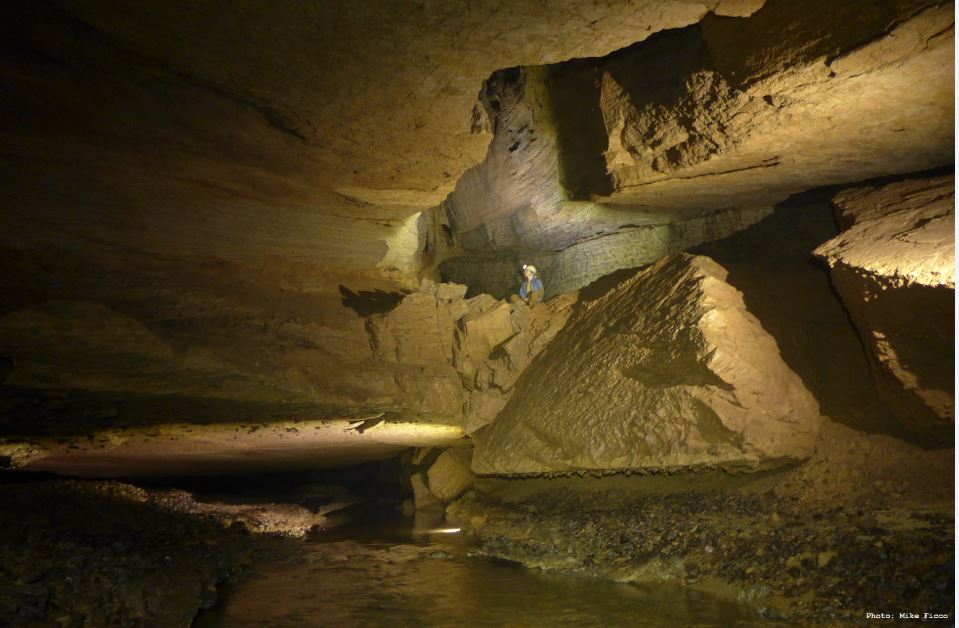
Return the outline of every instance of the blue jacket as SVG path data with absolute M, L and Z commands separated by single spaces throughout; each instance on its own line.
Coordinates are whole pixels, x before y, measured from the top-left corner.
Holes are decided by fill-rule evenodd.
M 521 298 L 526 299 L 528 298 L 531 292 L 544 291 L 544 287 L 542 282 L 536 275 L 529 281 L 529 291 L 527 288 L 528 283 L 524 280 L 521 285 L 519 294 Z

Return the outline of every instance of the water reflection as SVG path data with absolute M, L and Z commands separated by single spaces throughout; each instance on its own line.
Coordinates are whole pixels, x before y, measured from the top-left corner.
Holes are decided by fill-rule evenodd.
M 302 560 L 294 564 L 265 565 L 256 577 L 229 591 L 219 607 L 197 619 L 196 627 L 234 626 L 598 626 L 747 626 L 765 624 L 745 608 L 683 587 L 622 585 L 526 569 L 514 564 L 472 555 L 469 539 L 452 531 L 438 513 L 422 513 L 404 529 L 378 527 L 333 531 L 304 543 Z

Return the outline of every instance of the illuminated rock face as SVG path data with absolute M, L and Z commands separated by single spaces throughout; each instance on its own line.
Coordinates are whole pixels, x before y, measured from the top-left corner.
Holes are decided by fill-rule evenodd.
M 810 188 L 932 168 L 951 163 L 953 155 L 953 7 L 929 2 L 910 4 L 875 2 L 866 10 L 857 4 L 770 0 L 748 17 L 735 20 L 709 15 L 695 25 L 663 33 L 608 56 L 498 73 L 484 86 L 495 135 L 484 163 L 466 172 L 440 210 L 457 242 L 440 268 L 446 277 L 498 295 L 517 260 L 535 262 L 558 292 L 573 290 L 615 270 L 648 264 L 668 254 L 723 237 L 755 223 L 791 195 Z
M 953 441 L 954 409 L 954 357 L 955 224 L 953 175 L 929 179 L 909 180 L 884 186 L 845 190 L 834 198 L 838 222 L 847 228 L 838 236 L 818 248 L 815 253 L 829 265 L 834 284 L 850 314 L 871 359 L 873 375 L 880 392 L 902 423 L 927 444 L 951 445 Z
M 809 457 L 820 420 L 817 403 L 792 371 L 781 361 L 777 345 L 743 306 L 741 294 L 724 281 L 726 271 L 707 257 L 679 254 L 667 258 L 627 280 L 574 315 L 557 337 L 522 375 L 508 404 L 491 425 L 476 434 L 473 470 L 479 474 L 525 474 L 617 470 L 684 469 L 694 467 L 765 468 Z
M 802 189 L 934 167 L 952 161 L 952 84 L 953 8 L 932 2 L 903 5 L 882 1 L 865 10 L 859 5 L 773 0 L 747 19 L 732 20 L 709 17 L 700 24 L 637 46 L 635 54 L 612 55 L 601 71 L 600 108 L 609 143 L 605 157 L 612 188 L 609 201 L 618 205 L 647 205 L 675 211 L 773 204 Z
M 398 373 L 408 369 L 416 377 L 431 376 L 444 383 L 442 389 L 407 389 L 410 395 L 406 403 L 410 407 L 439 406 L 445 408 L 448 416 L 470 433 L 492 421 L 508 400 L 517 379 L 530 362 L 563 327 L 576 300 L 576 294 L 564 295 L 528 308 L 525 304 L 500 301 L 486 294 L 464 300 L 465 287 L 424 281 L 420 291 L 406 296 L 396 308 L 387 313 L 371 317 L 369 327 L 374 354 Z
M 398 346 L 390 359 L 374 356 L 363 318 L 342 305 L 358 293 L 388 294 L 419 287 L 427 221 L 419 215 L 444 200 L 464 171 L 482 161 L 491 140 L 490 123 L 476 98 L 485 80 L 499 68 L 550 64 L 583 55 L 602 56 L 665 29 L 694 24 L 710 11 L 735 15 L 758 3 L 727 0 L 615 0 L 550 7 L 533 2 L 410 3 L 269 3 L 199 0 L 188 9 L 72 0 L 60 4 L 3 3 L 0 9 L 0 75 L 5 86 L 0 118 L 0 294 L 0 433 L 97 430 L 118 424 L 265 421 L 294 417 L 366 418 L 388 410 L 411 420 L 460 423 L 465 403 L 476 421 L 488 420 L 501 402 L 493 393 L 465 393 L 452 366 L 431 359 L 453 346 Z
M 439 267 L 443 275 L 498 296 L 505 296 L 516 290 L 516 268 L 523 263 L 532 263 L 540 270 L 547 297 L 576 290 L 618 269 L 635 268 L 652 263 L 666 255 L 727 236 L 750 226 L 770 214 L 772 210 L 766 207 L 752 210 L 726 210 L 684 220 L 664 217 L 660 221 L 626 227 L 588 239 L 557 251 L 519 252 L 477 252 L 445 259 Z
M 20 248 L 68 233 L 126 245 L 151 254 L 220 258 L 257 272 L 272 255 L 288 268 L 290 281 L 312 283 L 320 268 L 336 277 L 383 275 L 417 286 L 415 213 L 439 205 L 464 171 L 482 160 L 490 138 L 476 97 L 484 80 L 500 68 L 553 63 L 578 56 L 602 56 L 660 31 L 695 23 L 711 10 L 739 12 L 747 3 L 718 0 L 617 0 L 549 7 L 533 2 L 503 3 L 485 0 L 463 4 L 432 0 L 405 5 L 285 2 L 280 6 L 224 0 L 201 0 L 185 12 L 174 6 L 134 7 L 82 0 L 57 5 L 5 4 L 0 11 L 5 25 L 0 70 L 6 89 L 2 120 L 4 170 L 17 176 L 5 180 L 8 202 L 0 228 Z
M 950 11 L 925 0 L 869 4 L 743 0 L 607 0 L 546 6 L 538 2 L 312 3 L 202 0 L 183 7 L 68 0 L 55 3 L 3 3 L 0 10 L 0 74 L 6 87 L 0 108 L 0 433 L 80 432 L 122 425 L 336 418 L 365 419 L 392 412 L 405 420 L 460 425 L 472 433 L 503 409 L 524 369 L 573 310 L 572 299 L 532 310 L 467 299 L 444 284 L 418 291 L 423 277 L 452 279 L 498 298 L 515 291 L 519 262 L 540 266 L 549 296 L 576 289 L 613 270 L 647 264 L 685 248 L 755 225 L 786 195 L 814 186 L 939 166 L 952 162 L 952 24 Z M 397 301 L 401 290 L 413 293 L 391 317 L 371 321 L 356 299 Z

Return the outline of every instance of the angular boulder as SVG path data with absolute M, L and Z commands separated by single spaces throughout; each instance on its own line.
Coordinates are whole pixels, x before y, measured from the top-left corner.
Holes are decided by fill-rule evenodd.
M 847 229 L 815 250 L 815 254 L 829 265 L 832 280 L 866 348 L 878 390 L 899 420 L 924 444 L 947 446 L 953 443 L 954 415 L 955 216 L 953 175 L 903 181 L 876 188 L 870 187 L 845 190 L 833 199 L 839 223 Z
M 532 359 L 564 325 L 577 298 L 576 294 L 559 296 L 534 307 L 506 302 L 484 293 L 466 300 L 467 287 L 459 284 L 439 283 L 424 278 L 418 291 L 407 295 L 390 311 L 369 317 L 366 328 L 375 366 L 381 367 L 403 408 L 420 416 L 460 421 L 470 433 L 491 422 L 506 403 L 514 383 Z M 369 396 L 368 402 L 383 405 L 385 399 Z
M 427 473 L 427 479 L 430 492 L 439 500 L 445 502 L 450 502 L 468 489 L 475 482 L 475 477 L 470 469 L 470 447 L 457 447 L 445 450 L 430 467 Z
M 453 318 L 448 304 L 439 301 L 433 293 L 421 291 L 408 295 L 389 313 L 370 317 L 370 329 L 375 353 L 380 359 L 408 364 L 449 364 L 452 359 Z
M 473 471 L 484 476 L 618 470 L 667 470 L 703 467 L 738 469 L 768 468 L 810 456 L 821 417 L 816 400 L 781 359 L 776 343 L 745 308 L 741 294 L 725 281 L 726 271 L 708 257 L 679 254 L 665 258 L 574 313 L 565 326 L 519 378 L 510 401 L 492 424 L 474 435 Z
M 507 302 L 500 302 L 486 310 L 465 315 L 461 320 L 457 335 L 457 357 L 464 356 L 478 363 L 487 358 L 495 347 L 513 335 L 514 331 L 510 316 L 511 308 Z

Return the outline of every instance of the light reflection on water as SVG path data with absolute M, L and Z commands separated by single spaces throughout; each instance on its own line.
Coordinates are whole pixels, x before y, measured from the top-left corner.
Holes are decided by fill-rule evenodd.
M 259 576 L 239 585 L 227 594 L 218 608 L 198 618 L 195 627 L 236 626 L 518 626 L 751 626 L 765 623 L 744 607 L 678 586 L 647 586 L 623 585 L 539 571 L 470 554 L 467 540 L 457 534 L 383 534 L 379 538 L 366 534 L 304 543 L 302 564 L 270 564 L 259 569 Z

